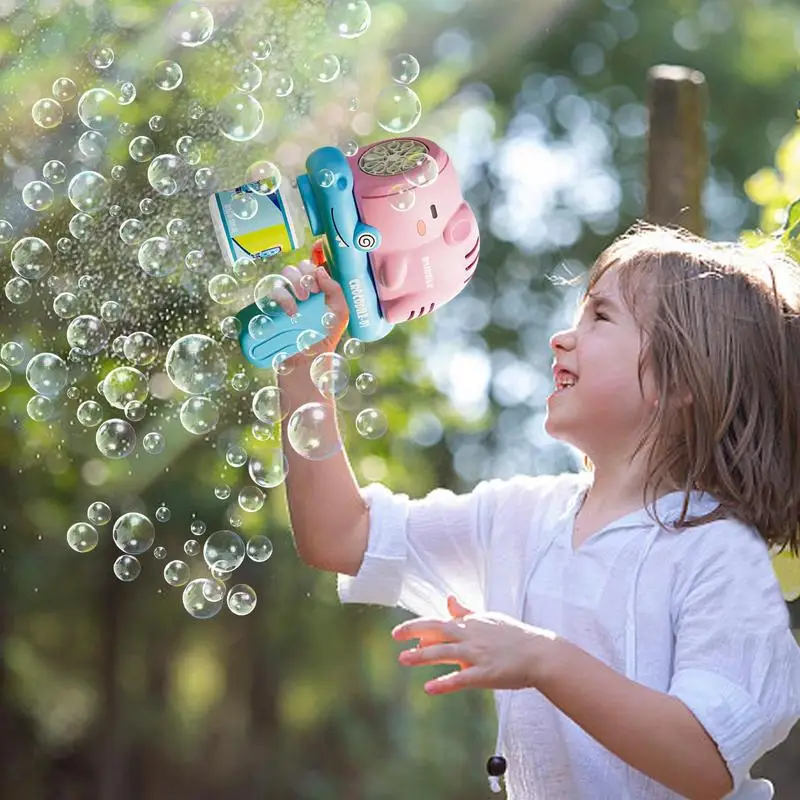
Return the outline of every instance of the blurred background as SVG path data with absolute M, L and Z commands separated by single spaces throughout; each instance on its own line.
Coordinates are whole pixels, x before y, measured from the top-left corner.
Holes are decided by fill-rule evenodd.
M 281 485 L 241 503 L 240 490 L 253 486 L 241 458 L 274 449 L 277 433 L 251 416 L 252 395 L 267 379 L 244 362 L 224 320 L 248 301 L 253 275 L 240 274 L 231 294 L 209 292 L 209 281 L 225 271 L 205 207 L 212 190 L 240 185 L 250 164 L 268 158 L 288 177 L 301 173 L 306 155 L 317 146 L 362 144 L 388 136 L 381 123 L 381 97 L 394 86 L 409 86 L 421 100 L 422 115 L 410 131 L 439 141 L 453 158 L 483 234 L 480 267 L 464 294 L 432 316 L 396 328 L 388 338 L 352 354 L 352 374 L 371 372 L 379 387 L 371 397 L 351 390 L 338 404 L 346 445 L 361 484 L 377 481 L 418 498 L 439 485 L 465 492 L 482 478 L 578 469 L 578 454 L 543 433 L 544 400 L 550 389 L 548 336 L 570 319 L 580 290 L 559 280 L 581 275 L 609 240 L 646 212 L 647 69 L 662 62 L 696 68 L 707 78 L 709 170 L 702 194 L 708 236 L 731 241 L 746 231 L 773 232 L 783 224 L 788 203 L 800 195 L 800 145 L 795 114 L 799 95 L 800 7 L 792 0 L 419 0 L 327 3 L 317 0 L 183 3 L 69 0 L 0 0 L 0 250 L 5 268 L 0 331 L 5 388 L 0 398 L 0 797 L 21 800 L 283 798 L 312 800 L 486 797 L 484 764 L 494 739 L 495 717 L 489 692 L 428 699 L 421 688 L 427 674 L 399 669 L 390 630 L 403 614 L 379 608 L 339 606 L 333 577 L 302 566 L 293 548 Z M 203 574 L 202 556 L 187 554 L 220 528 L 269 538 L 274 551 L 267 561 L 246 560 L 235 575 L 258 600 L 251 612 L 194 619 L 162 575 L 166 562 L 182 558 L 194 576 Z M 159 357 L 145 367 L 151 396 L 132 413 L 138 434 L 159 433 L 125 459 L 105 458 L 95 443 L 96 422 L 112 415 L 97 385 L 111 369 L 125 363 L 125 335 L 148 331 L 158 343 Z M 217 394 L 220 422 L 207 435 L 191 435 L 179 419 L 183 397 L 164 375 L 164 354 L 177 337 L 192 333 L 214 335 L 225 353 L 229 380 Z M 164 560 L 143 552 L 134 580 L 111 537 L 112 519 L 131 511 L 150 517 Z M 68 367 L 68 389 L 52 401 L 33 401 L 25 364 L 42 351 L 61 355 Z M 779 799 L 800 793 L 800 730 L 755 768 L 774 781 Z M 76 314 L 102 314 L 111 344 L 89 358 L 71 353 L 64 331 Z M 52 268 L 43 280 L 16 280 L 11 249 L 23 236 L 41 237 L 53 251 Z M 257 133 L 223 134 L 222 111 L 236 86 L 258 100 L 265 118 Z M 190 173 L 183 190 L 165 197 L 147 178 L 152 155 L 179 152 Z M 162 236 L 182 267 L 161 279 L 139 269 L 137 246 L 144 237 Z M 102 210 L 81 211 L 66 195 L 71 179 L 87 169 L 104 175 Z M 95 519 L 99 544 L 84 554 L 66 546 L 67 529 Z M 383 437 L 364 438 L 353 422 L 358 411 L 377 408 L 389 427 Z M 795 627 L 800 627 L 796 580 L 784 564 L 783 583 Z M 86 93 L 99 87 L 113 96 L 80 114 Z M 260 275 L 308 254 L 305 250 L 257 267 Z

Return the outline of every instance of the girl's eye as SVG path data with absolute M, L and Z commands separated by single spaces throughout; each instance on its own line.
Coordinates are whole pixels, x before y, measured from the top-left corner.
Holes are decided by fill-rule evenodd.
M 600 312 L 595 312 L 595 319 L 598 320 L 603 320 L 607 321 L 609 318 L 604 313 Z

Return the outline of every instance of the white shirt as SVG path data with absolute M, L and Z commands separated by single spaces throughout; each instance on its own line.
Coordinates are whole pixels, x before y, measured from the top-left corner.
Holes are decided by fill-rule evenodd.
M 452 594 L 473 611 L 498 611 L 559 634 L 633 680 L 684 701 L 716 743 L 735 781 L 731 799 L 758 800 L 774 796 L 771 783 L 748 777 L 753 762 L 785 739 L 800 715 L 800 650 L 789 628 L 789 616 L 764 542 L 752 528 L 729 518 L 678 531 L 658 526 L 643 508 L 611 523 L 572 551 L 573 522 L 579 503 L 592 481 L 591 472 L 485 481 L 463 496 L 439 488 L 421 500 L 411 500 L 376 483 L 361 491 L 370 508 L 369 545 L 358 575 L 337 578 L 341 601 L 400 606 L 418 615 L 448 618 L 446 595 Z M 534 689 L 494 692 L 500 717 L 501 747 L 508 761 L 506 785 L 509 800 L 671 800 L 680 797 L 611 754 Z M 655 508 L 664 523 L 677 519 L 684 499 L 681 492 L 659 498 Z M 719 505 L 710 495 L 694 492 L 690 497 L 690 516 L 702 516 Z

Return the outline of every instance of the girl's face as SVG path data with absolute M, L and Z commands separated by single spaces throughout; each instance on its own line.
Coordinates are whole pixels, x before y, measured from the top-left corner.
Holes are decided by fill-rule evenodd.
M 642 333 L 635 319 L 620 295 L 617 274 L 610 268 L 601 277 L 582 306 L 576 323 L 572 328 L 555 334 L 549 341 L 555 356 L 556 368 L 563 367 L 577 376 L 573 387 L 554 391 L 548 398 L 545 428 L 552 437 L 570 443 L 588 456 L 596 466 L 631 454 L 655 408 L 657 395 L 650 370 L 644 369 L 641 392 L 637 375 Z

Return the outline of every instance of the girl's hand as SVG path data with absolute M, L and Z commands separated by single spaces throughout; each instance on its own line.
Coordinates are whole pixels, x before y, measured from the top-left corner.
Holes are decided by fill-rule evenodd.
M 448 600 L 448 609 L 453 616 L 451 620 L 421 618 L 402 623 L 391 632 L 394 639 L 401 640 L 419 639 L 419 646 L 399 654 L 400 663 L 409 666 L 440 664 L 456 664 L 462 668 L 425 683 L 425 691 L 430 694 L 443 694 L 467 688 L 500 689 L 535 688 L 545 660 L 556 638 L 552 632 L 527 625 L 507 615 L 495 612 L 476 614 L 461 606 L 452 595 Z

